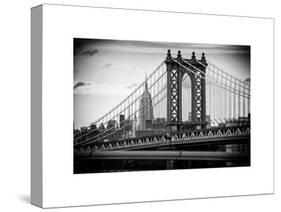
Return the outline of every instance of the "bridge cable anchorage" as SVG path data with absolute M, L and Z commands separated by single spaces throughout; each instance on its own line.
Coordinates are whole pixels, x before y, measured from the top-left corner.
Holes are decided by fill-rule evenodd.
M 228 90 L 235 94 L 237 94 L 237 92 L 234 88 L 234 92 L 233 89 L 222 87 L 223 86 L 216 84 L 218 83 L 214 83 L 214 81 L 210 79 L 208 79 L 195 72 L 191 69 L 183 65 L 177 61 L 172 58 L 172 60 L 187 70 L 191 72 L 195 75 L 197 75 L 202 79 L 206 81 L 211 82 L 216 86 L 226 90 Z M 206 74 L 194 66 L 187 62 L 183 60 L 181 60 L 185 63 L 189 65 L 200 72 L 203 76 L 204 75 Z M 242 95 L 241 96 L 247 97 L 245 98 L 249 98 L 249 96 Z M 219 80 L 214 80 L 217 81 Z M 228 87 L 227 85 L 226 87 Z
M 79 143 L 74 144 L 76 145 L 80 145 L 85 142 L 91 140 L 93 140 L 95 138 L 99 138 L 96 140 L 100 140 L 100 135 L 104 134 L 113 129 L 116 129 L 114 128 L 116 127 L 112 126 L 101 133 L 91 138 L 86 140 Z M 157 94 L 156 94 L 152 100 L 153 100 L 159 95 L 167 88 L 165 87 Z M 136 112 L 140 112 L 138 111 L 140 110 L 144 107 L 148 105 L 150 103 L 147 103 L 141 107 L 137 110 L 136 111 Z M 132 123 L 128 123 L 124 125 L 123 126 L 122 128 L 118 128 L 119 131 L 127 126 L 131 124 Z M 126 122 L 126 120 L 123 121 L 118 124 Z M 133 114 L 132 115 L 128 118 L 132 118 Z
M 88 145 L 94 143 L 98 140 L 103 139 L 121 130 L 127 126 L 131 124 L 129 123 L 128 123 L 121 128 L 116 129 L 115 131 L 102 137 L 95 140 L 92 140 L 92 138 L 88 140 L 84 141 L 82 142 L 84 143 L 80 143 L 77 145 L 83 145 L 81 146 Z M 166 98 L 167 95 L 165 95 L 153 105 L 153 107 L 160 103 L 164 98 Z M 138 118 L 140 117 L 147 112 L 148 112 L 148 109 L 144 111 L 143 114 L 139 115 Z M 160 93 L 166 89 L 166 87 L 165 87 L 158 93 Z
M 104 119 L 105 119 L 105 117 L 110 115 L 114 110 L 119 109 L 119 107 L 126 103 L 127 100 L 142 88 L 145 83 L 144 81 L 140 86 L 136 89 L 127 97 L 120 103 L 109 112 L 101 118 L 100 118 L 92 124 L 96 124 L 100 121 Z M 148 89 L 150 89 L 164 77 L 166 73 L 166 71 L 161 74 L 161 75 L 155 82 L 150 85 Z M 151 73 L 147 79 L 147 80 L 151 79 L 152 76 L 161 68 L 164 63 L 164 61 L 163 61 L 152 74 Z M 122 113 L 126 111 L 130 106 L 130 105 L 118 112 L 113 118 L 115 118 Z M 79 137 L 73 139 L 77 140 L 88 135 L 90 133 L 96 129 L 93 129 L 84 134 Z M 131 103 L 132 104 L 133 104 L 137 102 L 141 97 L 141 95 Z M 74 137 L 78 134 L 80 133 L 78 133 L 74 135 Z M 108 119 L 107 121 L 109 121 Z M 104 122 L 106 122 L 105 120 Z

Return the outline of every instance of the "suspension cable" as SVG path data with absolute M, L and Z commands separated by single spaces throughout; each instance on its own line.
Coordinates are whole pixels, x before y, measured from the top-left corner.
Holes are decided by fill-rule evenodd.
M 250 85 L 246 82 L 242 80 L 235 76 L 235 77 L 231 75 L 222 69 L 222 68 L 215 65 L 211 62 L 208 61 L 208 64 L 212 66 L 219 71 L 220 71 L 225 74 L 236 80 L 240 81 L 241 83 L 247 85 L 245 86 L 249 86 Z
M 206 73 L 205 73 L 199 69 L 188 62 L 184 60 L 181 60 L 188 65 L 189 65 L 198 71 L 203 75 L 206 75 Z M 225 85 L 223 86 L 229 87 L 220 81 L 216 79 L 213 79 L 218 82 L 220 82 L 218 83 Z M 237 94 L 236 89 L 232 87 L 229 88 L 234 89 L 234 93 Z M 196 75 L 199 75 L 200 79 L 201 78 L 200 74 L 199 74 L 192 72 Z M 248 98 L 251 96 L 247 97 L 246 94 L 243 94 L 245 95 L 241 95 L 247 98 Z M 175 61 L 180 64 L 179 62 L 173 59 Z M 205 80 L 209 81 L 208 80 L 207 77 Z M 190 71 L 192 71 L 191 68 Z M 225 89 L 224 87 L 223 89 Z
M 150 89 L 167 73 L 165 72 L 163 72 L 161 76 L 152 84 L 150 85 L 148 89 Z M 118 117 L 121 113 L 125 112 L 127 108 L 131 106 L 129 105 L 127 106 L 120 111 L 113 117 L 111 119 Z M 76 138 L 73 139 L 76 140 L 77 140 L 81 138 L 82 137 L 86 136 L 90 133 L 96 129 L 93 129 L 84 134 Z M 133 104 L 137 102 L 141 97 L 141 95 L 140 95 L 130 104 Z M 106 116 L 108 115 L 117 108 L 116 106 L 115 108 L 108 113 L 104 116 L 103 117 L 102 119 Z M 138 89 L 142 87 L 144 83 L 142 83 L 141 86 L 138 87 Z M 119 103 L 121 104 L 118 104 L 118 107 L 120 106 L 123 104 Z M 127 99 L 132 95 L 132 93 L 130 96 L 125 99 Z M 94 122 L 97 123 L 98 123 L 98 121 Z M 77 132 L 76 136 L 78 134 Z M 100 118 L 99 121 L 101 120 Z M 74 136 L 75 138 L 75 135 Z
M 214 85 L 223 89 L 228 90 L 233 93 L 236 94 L 237 94 L 236 91 L 234 91 L 230 89 L 222 87 L 222 86 L 215 83 L 213 83 L 215 82 L 209 79 L 207 79 L 199 74 L 195 72 L 189 68 L 183 65 L 174 59 L 172 58 L 173 61 L 177 63 L 181 66 L 194 74 L 199 76 L 200 78 L 205 80 L 206 81 L 212 82 Z M 247 97 L 245 98 L 249 98 L 249 96 L 242 95 L 241 96 Z M 198 70 L 204 74 L 205 74 L 205 73 L 198 69 Z M 197 69 L 196 67 L 193 68 Z M 187 61 L 186 63 L 188 64 Z
M 90 124 L 95 124 L 102 120 L 103 119 L 107 116 L 112 112 L 115 110 L 127 101 L 128 99 L 142 88 L 145 82 L 145 81 L 139 85 L 132 93 L 125 98 L 117 105 L 107 113 L 100 118 L 95 121 L 96 122 L 94 122 Z M 155 74 L 156 74 L 164 63 L 164 62 L 163 60 L 152 73 L 148 76 L 147 80 L 148 80 Z M 73 136 L 75 136 L 80 133 L 77 133 Z M 149 88 L 153 86 L 154 85 L 152 85 L 148 88 L 151 89 Z M 127 109 L 126 107 L 124 110 Z
M 122 127 L 117 129 L 113 132 L 111 133 L 98 138 L 99 139 L 92 140 L 93 138 L 83 141 L 83 143 L 81 142 L 78 144 L 76 145 L 88 145 L 92 143 L 94 143 L 98 140 L 100 140 L 109 136 L 121 130 L 127 126 L 131 124 L 132 123 L 128 123 Z M 167 95 L 167 94 L 165 95 L 152 106 L 154 107 L 162 101 Z M 149 110 L 147 108 L 140 116 L 139 114 L 137 118 L 141 117 L 144 114 Z M 165 86 L 158 94 L 162 93 L 166 88 Z
M 202 63 L 198 60 L 195 61 L 197 62 L 206 68 L 208 68 L 209 72 L 210 71 L 214 73 L 219 76 L 220 76 L 225 79 L 229 81 L 231 80 L 226 77 L 222 75 L 224 74 L 220 74 L 217 72 L 218 71 L 220 71 L 226 75 L 229 76 L 235 80 L 230 82 L 232 82 L 236 85 L 238 85 L 240 87 L 244 88 L 248 90 L 250 90 L 249 85 L 246 83 L 235 77 L 234 77 L 231 75 L 223 71 L 222 71 L 215 66 L 211 64 L 208 61 L 208 65 L 209 64 L 217 70 L 217 71 L 213 70 L 214 69 L 210 69 L 209 66 L 206 65 Z M 237 81 L 241 82 L 241 83 L 246 85 L 245 87 L 241 86 L 242 85 L 236 83 L 235 81 Z
M 107 129 L 101 133 L 89 139 L 83 141 L 79 143 L 76 143 L 76 145 L 79 145 L 90 140 L 92 140 L 96 138 L 98 138 L 103 134 L 104 134 L 109 131 L 113 129 L 114 129 L 114 127 L 110 127 L 112 128 Z M 155 95 L 152 99 L 152 101 L 163 92 L 166 88 L 166 85 L 162 90 L 158 92 L 159 93 Z M 148 105 L 148 103 L 145 104 L 140 107 L 135 113 L 139 112 L 140 110 Z M 120 124 L 125 122 L 128 120 L 123 120 L 125 121 L 120 122 Z M 121 128 L 123 129 L 126 125 L 125 125 Z M 130 116 L 129 118 L 131 118 Z M 133 114 L 132 115 L 133 117 Z M 127 124 L 128 126 L 128 123 Z

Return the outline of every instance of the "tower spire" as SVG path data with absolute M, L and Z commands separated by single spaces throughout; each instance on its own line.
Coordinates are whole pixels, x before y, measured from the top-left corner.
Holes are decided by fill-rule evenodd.
M 140 130 L 142 130 L 146 129 L 146 121 L 148 120 L 152 121 L 153 119 L 153 108 L 151 95 L 149 91 L 147 73 L 145 73 L 145 74 L 144 91 L 140 99 L 139 110 L 139 124 L 138 126 Z
M 147 76 L 147 72 L 145 72 L 145 91 L 148 91 Z

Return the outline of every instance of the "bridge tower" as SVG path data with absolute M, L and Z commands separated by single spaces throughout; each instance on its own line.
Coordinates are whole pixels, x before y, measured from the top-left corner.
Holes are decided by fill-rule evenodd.
M 192 52 L 192 56 L 191 59 L 184 59 L 181 55 L 181 51 L 178 51 L 177 58 L 172 58 L 171 52 L 172 51 L 168 50 L 167 55 L 165 62 L 167 70 L 167 120 L 171 130 L 179 130 L 183 128 L 189 128 L 194 129 L 199 128 L 203 128 L 207 125 L 206 118 L 206 83 L 204 79 L 205 77 L 207 63 L 206 62 L 205 54 L 203 52 L 200 60 L 196 60 L 195 52 Z M 183 77 L 186 72 L 191 80 L 191 122 L 182 123 L 182 85 Z M 185 66 L 186 68 L 182 67 Z

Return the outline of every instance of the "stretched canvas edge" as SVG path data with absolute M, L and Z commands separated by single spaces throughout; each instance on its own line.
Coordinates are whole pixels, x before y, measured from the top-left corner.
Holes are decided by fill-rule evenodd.
M 43 152 L 42 147 L 42 66 L 42 56 L 43 34 L 43 5 L 31 9 L 31 200 L 30 198 L 31 203 L 37 206 L 42 207 L 43 201 L 43 169 L 42 156 Z

